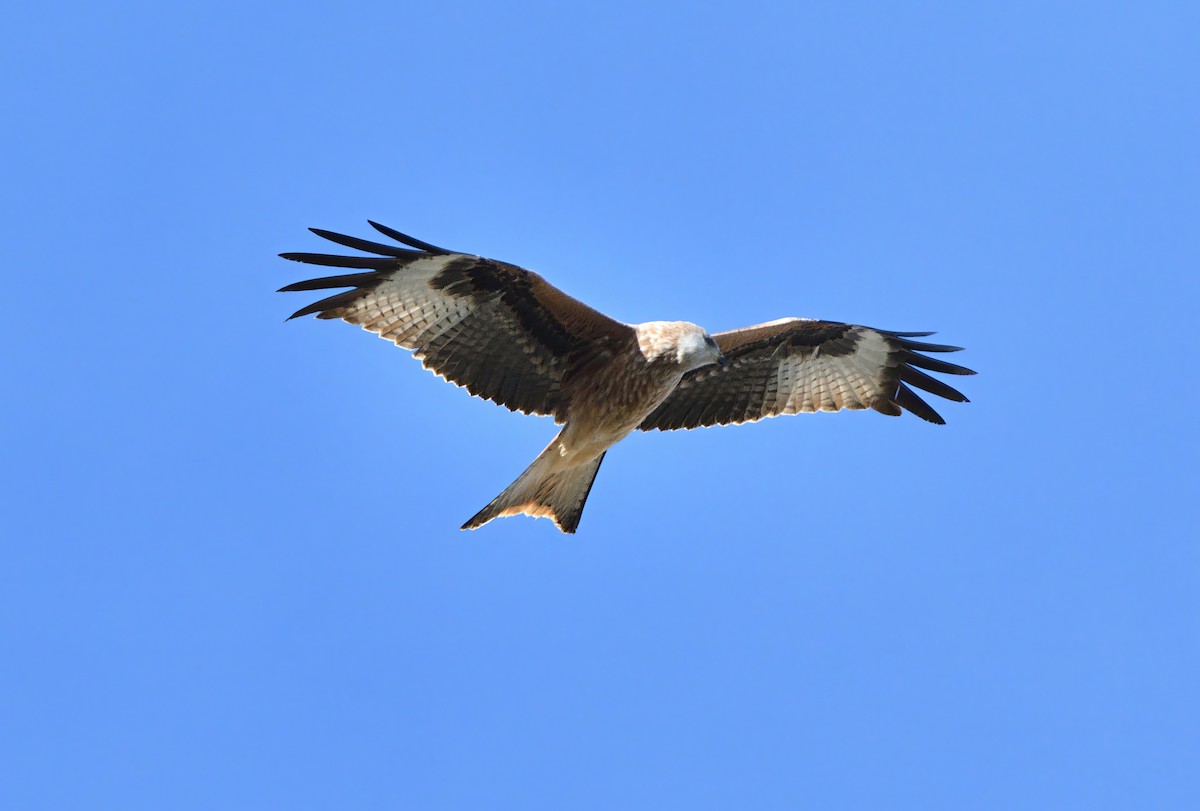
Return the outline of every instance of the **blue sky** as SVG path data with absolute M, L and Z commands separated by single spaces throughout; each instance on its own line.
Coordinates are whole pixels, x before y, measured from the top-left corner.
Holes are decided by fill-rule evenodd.
M 463 4 L 444 10 L 395 4 L 70 4 L 11 10 L 0 47 L 6 288 L 0 594 L 0 800 L 5 808 L 646 808 L 1183 809 L 1200 804 L 1200 553 L 1197 542 L 1195 274 L 1200 266 L 1200 13 L 1189 3 Z M 510 518 L 468 535 L 456 528 L 512 480 L 555 433 L 550 421 L 515 415 L 437 380 L 403 352 L 346 324 L 282 320 L 309 298 L 272 292 L 308 273 L 274 254 L 322 248 L 307 225 L 369 236 L 368 217 L 441 245 L 520 263 L 617 319 L 689 319 L 717 331 L 794 314 L 939 333 L 979 375 L 962 381 L 971 405 L 945 404 L 946 428 L 864 412 L 784 418 L 743 427 L 632 436 L 607 456 L 576 537 L 563 537 L 547 522 Z

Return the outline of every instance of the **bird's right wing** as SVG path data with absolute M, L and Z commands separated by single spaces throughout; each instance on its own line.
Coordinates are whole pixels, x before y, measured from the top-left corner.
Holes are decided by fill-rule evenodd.
M 344 319 L 412 351 L 424 366 L 476 395 L 518 411 L 564 418 L 567 404 L 561 383 L 572 371 L 636 344 L 632 328 L 598 312 L 555 288 L 537 274 L 513 265 L 438 248 L 372 222 L 374 228 L 408 247 L 396 247 L 318 229 L 310 229 L 319 236 L 348 247 L 377 254 L 373 256 L 346 256 L 310 253 L 283 253 L 282 258 L 313 264 L 355 269 L 361 272 L 304 281 L 283 287 L 280 292 L 351 288 L 298 310 L 292 317 L 314 314 L 323 319 Z
M 968 399 L 954 388 L 920 371 L 924 369 L 947 374 L 968 375 L 974 371 L 920 354 L 958 351 L 958 347 L 929 344 L 910 340 L 932 334 L 891 332 L 837 322 L 790 318 L 712 335 L 728 360 L 724 367 L 708 366 L 686 374 L 676 389 L 639 427 L 643 430 L 666 430 L 748 422 L 775 415 L 868 408 L 897 417 L 905 409 L 930 422 L 942 424 L 945 420 L 908 386 L 963 403 Z

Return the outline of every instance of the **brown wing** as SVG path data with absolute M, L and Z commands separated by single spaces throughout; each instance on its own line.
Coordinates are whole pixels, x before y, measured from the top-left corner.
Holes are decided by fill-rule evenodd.
M 283 253 L 283 259 L 366 271 L 300 282 L 283 288 L 280 292 L 352 288 L 298 310 L 291 318 L 315 313 L 319 319 L 339 318 L 380 335 L 413 352 L 427 368 L 477 395 L 518 411 L 564 417 L 567 403 L 560 386 L 571 370 L 608 353 L 622 351 L 636 342 L 633 329 L 596 311 L 556 289 L 537 274 L 513 265 L 438 248 L 372 222 L 372 226 L 409 248 L 396 247 L 318 229 L 309 229 L 328 240 L 377 256 L 343 256 L 307 253 Z
M 688 373 L 673 393 L 639 426 L 643 430 L 665 430 L 747 422 L 782 414 L 869 408 L 896 417 L 905 409 L 928 421 L 944 425 L 942 417 L 910 389 L 909 385 L 954 401 L 967 402 L 967 398 L 948 385 L 923 373 L 921 369 L 956 375 L 975 374 L 969 369 L 925 356 L 917 352 L 951 352 L 960 348 L 910 341 L 933 333 L 899 333 L 834 322 L 799 319 L 782 320 L 713 335 L 728 361 L 724 367 L 710 366 Z

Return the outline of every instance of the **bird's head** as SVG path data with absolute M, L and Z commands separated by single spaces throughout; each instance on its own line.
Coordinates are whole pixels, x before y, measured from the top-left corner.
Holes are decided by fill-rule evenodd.
M 676 347 L 676 360 L 685 373 L 692 370 L 715 364 L 725 366 L 727 362 L 716 341 L 702 328 L 693 324 L 686 324 L 679 337 Z

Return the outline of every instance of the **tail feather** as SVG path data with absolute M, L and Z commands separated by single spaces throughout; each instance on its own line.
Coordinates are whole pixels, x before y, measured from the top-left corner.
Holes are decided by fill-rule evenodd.
M 605 454 L 570 468 L 555 470 L 553 464 L 558 453 L 559 442 L 556 438 L 513 483 L 461 527 L 463 530 L 479 528 L 495 518 L 522 514 L 550 518 L 561 531 L 570 534 L 576 531 L 585 504 Z

